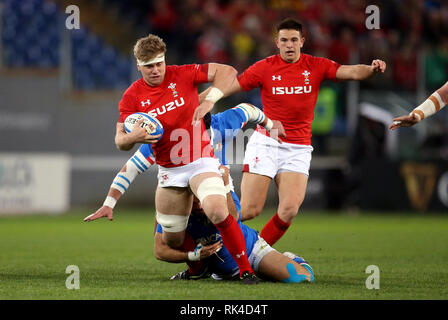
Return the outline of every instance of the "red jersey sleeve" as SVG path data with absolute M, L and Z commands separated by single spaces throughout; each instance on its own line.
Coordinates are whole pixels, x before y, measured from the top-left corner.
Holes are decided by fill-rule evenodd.
M 207 64 L 189 64 L 191 65 L 187 65 L 179 66 L 177 72 L 181 72 L 184 77 L 192 79 L 193 84 L 196 86 L 200 84 L 209 82 L 208 79 L 208 69 L 209 65 Z
M 136 96 L 131 93 L 127 90 L 123 95 L 123 96 L 119 103 L 119 108 L 118 108 L 120 113 L 119 115 L 118 122 L 123 123 L 127 116 L 136 112 L 138 112 L 138 106 Z
M 261 87 L 265 66 L 266 64 L 264 60 L 262 60 L 257 62 L 251 66 L 247 69 L 240 75 L 237 78 L 241 87 L 244 91 L 248 91 L 253 89 L 256 88 Z
M 323 75 L 323 79 L 326 80 L 326 79 L 336 81 L 336 73 L 338 69 L 340 66 L 340 64 L 332 60 L 326 58 L 318 57 L 317 58 L 318 64 L 321 70 Z

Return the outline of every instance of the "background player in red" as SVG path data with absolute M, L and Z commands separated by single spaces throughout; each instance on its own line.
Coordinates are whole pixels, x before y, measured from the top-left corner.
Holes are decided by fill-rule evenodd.
M 424 119 L 432 115 L 442 109 L 448 102 L 448 81 L 442 87 L 437 90 L 432 94 L 421 104 L 417 107 L 408 115 L 395 118 L 393 124 L 391 124 L 390 129 L 394 130 L 400 127 L 407 127 L 412 126 Z
M 286 132 L 282 145 L 269 137 L 264 129 L 258 127 L 249 140 L 245 155 L 241 188 L 242 221 L 251 219 L 259 215 L 264 206 L 269 185 L 272 179 L 275 179 L 279 197 L 279 204 L 277 212 L 261 231 L 260 236 L 272 245 L 284 234 L 297 214 L 305 196 L 312 150 L 311 141 L 311 125 L 320 84 L 324 80 L 364 80 L 379 72 L 384 72 L 386 68 L 385 62 L 376 59 L 369 65 L 341 65 L 329 59 L 311 56 L 300 52 L 305 40 L 303 36 L 301 23 L 292 19 L 285 19 L 277 25 L 276 44 L 279 50 L 278 54 L 257 62 L 243 72 L 224 94 L 229 95 L 242 90 L 247 91 L 260 87 L 264 113 L 270 118 L 281 121 Z
M 166 46 L 162 39 L 152 34 L 138 40 L 134 48 L 138 69 L 143 77 L 134 82 L 125 92 L 119 104 L 120 115 L 116 127 L 115 143 L 120 150 L 129 150 L 137 143 L 152 143 L 156 161 L 159 166 L 158 185 L 155 198 L 156 212 L 156 219 L 163 229 L 162 236 L 165 243 L 174 248 L 181 246 L 183 242 L 194 195 L 199 199 L 207 216 L 221 233 L 223 242 L 238 265 L 243 283 L 253 284 L 258 282 L 248 261 L 243 234 L 236 221 L 229 213 L 226 202 L 226 191 L 219 169 L 219 162 L 213 155 L 212 147 L 202 119 L 192 122 L 193 114 L 204 109 L 211 109 L 216 101 L 222 97 L 222 90 L 227 90 L 236 75 L 236 70 L 229 66 L 212 63 L 200 65 L 166 66 L 165 59 Z M 129 134 L 125 132 L 123 123 L 127 116 L 136 112 L 145 112 L 157 118 L 163 125 L 164 133 L 160 140 L 147 134 L 146 130 L 137 126 Z M 197 85 L 213 81 L 212 88 L 199 106 Z

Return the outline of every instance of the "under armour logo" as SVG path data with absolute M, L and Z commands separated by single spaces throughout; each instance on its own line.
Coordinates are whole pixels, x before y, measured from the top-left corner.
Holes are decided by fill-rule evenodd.
M 236 257 L 239 259 L 243 256 L 245 255 L 245 251 L 241 251 L 243 252 L 240 254 L 236 254 Z
M 148 107 L 151 103 L 149 99 L 145 100 L 147 101 L 141 101 L 142 108 L 143 107 L 144 107 L 146 103 L 148 105 Z
M 281 75 L 275 76 L 274 74 L 272 77 L 272 80 L 275 80 L 273 81 L 277 80 L 281 80 Z

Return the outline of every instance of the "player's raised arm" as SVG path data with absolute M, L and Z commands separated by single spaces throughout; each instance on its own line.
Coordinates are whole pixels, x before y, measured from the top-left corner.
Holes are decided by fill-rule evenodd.
M 336 80 L 364 80 L 369 78 L 378 73 L 384 73 L 386 69 L 386 62 L 377 59 L 372 61 L 371 65 L 360 64 L 354 65 L 341 65 L 338 69 L 336 73 Z
M 113 210 L 117 202 L 130 186 L 137 175 L 147 171 L 154 162 L 155 159 L 150 145 L 142 145 L 126 163 L 115 177 L 111 185 L 106 198 L 102 206 L 94 213 L 84 218 L 85 222 L 93 221 L 106 216 L 111 222 L 113 219 Z
M 238 72 L 232 66 L 214 63 L 209 63 L 208 68 L 208 78 L 209 82 L 212 82 L 212 86 L 206 90 L 206 93 L 201 93 L 199 97 L 200 105 L 197 107 L 193 116 L 192 123 L 194 125 L 203 118 L 205 114 L 211 111 L 215 103 L 223 97 L 235 92 L 238 90 L 236 85 L 238 82 L 236 77 Z
M 421 104 L 417 107 L 408 115 L 403 116 L 399 117 L 393 119 L 393 123 L 389 127 L 392 131 L 400 127 L 409 127 L 414 125 L 420 121 L 434 114 L 442 109 L 448 102 L 448 81 L 442 87 L 437 90 L 430 96 Z

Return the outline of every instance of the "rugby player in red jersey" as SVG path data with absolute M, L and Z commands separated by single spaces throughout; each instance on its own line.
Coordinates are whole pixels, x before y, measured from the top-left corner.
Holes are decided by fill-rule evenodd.
M 297 214 L 305 196 L 312 150 L 311 141 L 311 125 L 320 84 L 324 80 L 363 80 L 386 70 L 386 63 L 380 60 L 375 60 L 369 65 L 341 65 L 329 59 L 311 56 L 300 52 L 305 40 L 302 33 L 302 25 L 298 21 L 288 18 L 277 24 L 276 44 L 279 50 L 278 54 L 256 62 L 237 77 L 237 81 L 233 80 L 229 90 L 224 92 L 225 96 L 244 90 L 248 91 L 255 88 L 260 88 L 264 114 L 271 119 L 279 120 L 283 124 L 286 134 L 280 143 L 270 137 L 263 128 L 258 127 L 248 142 L 244 162 L 241 189 L 242 221 L 251 219 L 259 215 L 264 206 L 269 185 L 274 178 L 278 190 L 279 202 L 277 212 L 264 227 L 259 235 L 272 246 L 286 231 Z
M 134 48 L 138 69 L 143 77 L 134 82 L 125 92 L 119 104 L 120 115 L 116 127 L 115 142 L 119 150 L 129 150 L 137 143 L 147 143 L 152 144 L 156 161 L 159 167 L 158 184 L 155 197 L 156 213 L 156 220 L 162 227 L 162 236 L 165 243 L 173 248 L 180 247 L 183 243 L 186 229 L 193 202 L 193 194 L 199 199 L 207 216 L 221 233 L 223 242 L 238 265 L 242 282 L 246 284 L 256 284 L 258 281 L 249 263 L 243 235 L 236 221 L 229 213 L 226 202 L 226 191 L 219 169 L 219 161 L 214 157 L 209 138 L 202 119 L 192 122 L 193 114 L 204 109 L 211 109 L 216 101 L 222 96 L 222 91 L 226 91 L 236 75 L 236 70 L 232 67 L 215 63 L 175 66 L 166 66 L 165 61 L 166 44 L 154 34 L 138 40 Z M 137 126 L 129 133 L 125 132 L 123 123 L 127 116 L 136 112 L 144 112 L 158 119 L 163 125 L 164 133 L 162 137 L 148 135 L 146 130 Z M 208 82 L 213 82 L 210 92 L 200 105 L 197 90 L 197 85 Z
M 430 95 L 424 102 L 417 107 L 408 115 L 403 116 L 399 117 L 393 119 L 394 122 L 389 127 L 392 131 L 400 127 L 407 127 L 412 126 L 424 119 L 432 115 L 442 109 L 448 102 L 448 81 L 443 86 Z

